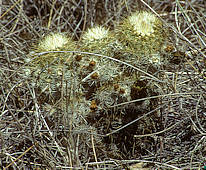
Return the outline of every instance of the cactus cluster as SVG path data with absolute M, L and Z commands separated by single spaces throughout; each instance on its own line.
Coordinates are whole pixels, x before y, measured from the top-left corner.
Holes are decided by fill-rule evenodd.
M 92 112 L 99 113 L 121 103 L 149 96 L 151 89 L 146 80 L 141 80 L 140 73 L 130 68 L 122 62 L 136 66 L 145 71 L 147 71 L 148 64 L 155 68 L 161 65 L 163 61 L 160 56 L 160 52 L 165 43 L 166 35 L 163 30 L 163 24 L 154 14 L 144 11 L 139 11 L 124 19 L 117 29 L 112 31 L 102 26 L 97 26 L 89 29 L 83 33 L 81 39 L 78 43 L 74 41 L 69 37 L 61 33 L 53 33 L 40 40 L 35 47 L 35 52 L 48 52 L 47 54 L 41 55 L 30 61 L 26 70 L 30 69 L 30 72 L 35 79 L 36 86 L 41 89 L 41 93 L 45 93 L 53 103 L 58 103 L 61 97 L 60 103 L 64 106 L 63 111 L 76 118 L 79 114 L 86 116 Z M 135 108 L 141 109 L 141 107 L 148 108 L 150 101 L 136 103 Z M 61 51 L 59 50 L 72 51 L 78 50 L 80 53 L 67 53 L 49 52 L 50 51 Z M 123 105 L 116 108 L 123 110 L 128 106 Z M 55 97 L 58 92 L 60 97 Z M 89 53 L 81 53 L 82 50 Z M 92 55 L 91 53 L 102 55 Z M 104 56 L 109 56 L 108 58 Z

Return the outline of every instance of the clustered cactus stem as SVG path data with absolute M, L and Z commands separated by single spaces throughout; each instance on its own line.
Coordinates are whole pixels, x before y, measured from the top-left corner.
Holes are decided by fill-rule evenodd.
M 57 51 L 66 50 L 71 49 L 69 50 L 74 50 L 76 49 L 76 45 L 72 38 L 67 36 L 65 33 L 57 33 L 54 32 L 49 34 L 44 37 L 34 46 L 35 52 L 40 52 Z M 38 64 L 42 66 L 46 66 L 44 65 L 49 64 L 52 62 L 56 59 L 59 61 L 62 60 L 60 61 L 64 62 L 66 58 L 64 55 L 65 54 L 53 53 L 49 53 L 44 55 L 43 55 L 34 60 L 34 63 Z
M 139 11 L 124 19 L 116 31 L 119 38 L 119 40 L 122 44 L 124 48 L 124 52 L 126 57 L 126 61 L 137 64 L 142 63 L 151 63 L 154 65 L 160 65 L 161 63 L 161 59 L 159 54 L 163 47 L 166 41 L 167 34 L 163 29 L 163 24 L 160 19 L 159 19 L 153 14 L 149 12 L 145 11 Z

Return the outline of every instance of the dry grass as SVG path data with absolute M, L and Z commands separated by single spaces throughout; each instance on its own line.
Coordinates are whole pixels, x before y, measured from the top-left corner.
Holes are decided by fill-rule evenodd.
M 0 166 L 4 169 L 89 169 L 126 169 L 135 164 L 150 169 L 203 169 L 206 161 L 206 61 L 206 4 L 205 0 L 187 1 L 164 1 L 150 0 L 146 1 L 130 0 L 105 0 L 101 1 L 95 0 L 90 1 L 72 0 L 63 1 L 51 0 L 40 1 L 18 0 L 19 1 L 9 0 L 2 3 L 0 18 L 0 125 Z M 139 9 L 151 11 L 158 15 L 166 25 L 165 29 L 169 29 L 171 33 L 170 42 L 176 51 L 170 54 L 172 64 L 164 67 L 159 71 L 162 76 L 160 82 L 154 80 L 155 87 L 160 89 L 161 93 L 126 103 L 118 104 L 129 106 L 136 102 L 151 100 L 154 105 L 148 110 L 136 113 L 127 108 L 125 110 L 126 116 L 120 114 L 114 114 L 116 108 L 107 110 L 100 115 L 79 116 L 77 122 L 67 117 L 65 112 L 59 109 L 53 110 L 55 104 L 42 94 L 38 90 L 32 83 L 32 78 L 25 75 L 23 68 L 27 65 L 25 61 L 33 44 L 37 42 L 43 35 L 52 31 L 66 32 L 72 34 L 73 38 L 78 41 L 83 31 L 92 26 L 100 24 L 114 29 L 122 18 Z M 74 100 L 66 104 L 73 112 L 77 111 L 81 105 L 76 105 Z M 79 87 L 74 81 L 69 90 L 75 97 L 74 89 Z M 146 122 L 146 117 L 152 119 L 150 123 Z M 49 108 L 44 108 L 49 100 Z M 157 112 L 161 115 L 157 117 L 153 114 Z M 62 96 L 55 97 L 60 101 Z M 117 121 L 121 119 L 121 124 Z

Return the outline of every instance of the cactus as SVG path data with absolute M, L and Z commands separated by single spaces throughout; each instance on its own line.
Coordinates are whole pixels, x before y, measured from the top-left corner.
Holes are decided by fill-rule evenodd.
M 76 45 L 74 41 L 64 33 L 50 33 L 43 38 L 33 47 L 35 52 L 37 53 L 53 51 L 70 50 L 74 50 L 76 49 Z M 66 61 L 66 58 L 71 57 L 70 55 L 65 56 L 65 54 L 57 53 L 52 53 L 52 52 L 40 56 L 32 62 L 41 66 L 44 66 L 51 63 L 56 59 L 57 62 L 61 61 L 62 62 Z
M 74 41 L 64 33 L 50 33 L 43 38 L 39 40 L 39 42 L 33 47 L 34 51 L 31 56 L 31 57 L 26 59 L 28 64 L 25 68 L 26 75 L 30 78 L 31 82 L 36 88 L 40 90 L 40 93 L 45 94 L 49 99 L 53 103 L 57 102 L 59 98 L 53 94 L 60 93 L 66 93 L 66 87 L 71 89 L 71 80 L 73 80 L 74 75 L 71 68 L 71 62 L 73 57 L 73 53 L 65 53 L 57 52 L 55 53 L 51 51 L 55 51 L 68 50 L 72 51 L 76 49 L 76 45 Z M 35 54 L 37 53 L 37 55 L 32 55 Z
M 119 75 L 122 71 L 121 70 L 120 64 L 116 62 L 100 56 L 90 55 L 84 55 L 79 63 L 80 67 L 79 69 L 80 71 L 80 78 L 85 82 L 84 85 L 86 91 L 88 91 L 88 88 L 98 88 L 105 84 L 107 84 L 115 80 Z M 81 47 L 81 51 L 83 51 L 105 55 L 112 57 L 116 54 L 113 52 L 122 48 L 121 45 L 116 39 L 113 33 L 107 29 L 104 29 L 106 28 L 100 26 L 96 26 L 96 27 L 88 29 L 82 36 Z
M 137 12 L 126 18 L 123 21 L 119 26 L 116 31 L 117 33 L 117 37 L 124 47 L 124 54 L 122 58 L 123 60 L 136 65 L 146 64 L 150 63 L 154 65 L 159 65 L 161 62 L 160 52 L 165 42 L 165 39 L 167 35 L 164 31 L 163 28 L 163 23 L 153 14 L 149 12 L 145 11 L 139 11 L 141 12 Z

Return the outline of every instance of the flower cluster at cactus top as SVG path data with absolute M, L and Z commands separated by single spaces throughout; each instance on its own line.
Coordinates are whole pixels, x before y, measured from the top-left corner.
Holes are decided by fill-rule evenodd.
M 69 39 L 63 34 L 59 33 L 51 33 L 51 34 L 47 36 L 39 43 L 38 48 L 42 50 L 43 52 L 44 50 L 47 51 L 56 50 L 60 48 L 64 47 L 64 45 L 68 43 Z
M 110 30 L 103 28 L 105 27 L 100 26 L 96 26 L 96 27 L 89 29 L 88 30 L 83 36 L 83 40 L 87 41 L 91 41 L 100 40 L 104 38 L 108 37 L 109 31 Z
M 131 25 L 133 25 L 134 29 L 134 31 L 141 35 L 141 36 L 145 36 L 148 35 L 148 36 L 154 32 L 154 25 L 157 19 L 157 17 L 153 14 L 146 11 L 144 11 L 142 12 L 136 13 L 129 17 L 128 19 Z

